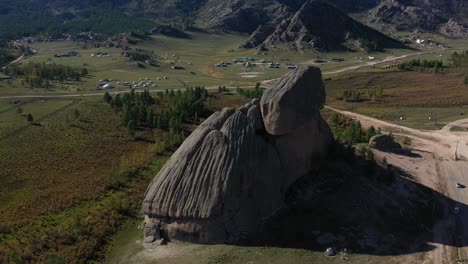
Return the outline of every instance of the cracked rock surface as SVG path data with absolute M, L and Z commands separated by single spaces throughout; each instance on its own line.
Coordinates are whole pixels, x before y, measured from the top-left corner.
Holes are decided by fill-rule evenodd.
M 326 155 L 328 147 L 333 140 L 330 129 L 319 113 L 325 101 L 325 93 L 320 70 L 313 67 L 295 69 L 288 73 L 267 90 L 260 101 L 256 99 L 236 110 L 227 108 L 215 113 L 202 123 L 186 140 L 173 155 L 152 181 L 147 189 L 143 205 L 145 216 L 145 225 L 144 229 L 145 241 L 153 242 L 161 238 L 202 243 L 234 243 L 254 237 L 262 223 L 282 207 L 285 194 L 289 186 L 298 179 L 319 166 L 318 160 Z

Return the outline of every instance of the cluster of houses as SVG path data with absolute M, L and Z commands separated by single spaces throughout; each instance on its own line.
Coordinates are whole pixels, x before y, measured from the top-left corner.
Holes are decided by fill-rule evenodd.
M 416 44 L 420 46 L 438 46 L 442 48 L 449 48 L 448 44 L 440 43 L 434 40 L 428 39 L 417 38 L 415 41 Z
M 149 78 L 140 78 L 140 82 L 135 81 L 131 84 L 127 82 L 124 83 L 125 86 L 129 86 L 130 88 L 137 89 L 143 88 L 156 87 L 157 85 Z
M 449 45 L 446 44 L 429 38 L 419 34 L 414 35 L 413 33 L 412 35 L 392 36 L 394 38 L 404 43 L 405 44 L 415 44 L 415 45 L 424 47 L 427 46 L 437 46 L 441 48 L 449 48 Z
M 240 63 L 245 64 L 243 63 L 251 62 L 255 61 L 255 58 L 251 57 L 241 57 L 233 59 L 233 62 L 236 63 Z
M 68 57 L 81 57 L 81 54 L 78 52 L 72 51 L 67 53 L 61 54 L 56 54 L 53 56 L 57 58 Z
M 122 82 L 118 81 L 116 82 L 118 86 L 121 86 L 126 87 L 130 89 L 137 89 L 144 88 L 157 87 L 156 83 L 149 78 L 140 78 L 140 80 L 139 81 L 127 82 Z M 113 89 L 117 87 L 111 83 L 115 80 L 109 79 L 102 79 L 104 80 L 99 80 L 99 81 L 96 86 L 97 91 L 98 90 L 107 89 Z M 157 77 L 157 80 L 165 80 L 169 79 L 165 76 L 163 77 Z
M 248 68 L 256 66 L 259 64 L 264 64 L 268 68 L 272 69 L 276 69 L 281 68 L 281 64 L 272 62 L 271 60 L 263 59 L 262 59 L 255 63 L 256 59 L 252 57 L 239 57 L 232 60 L 232 63 L 238 64 L 242 64 L 244 66 Z M 215 64 L 216 67 L 227 67 L 232 64 L 231 63 L 231 62 L 222 61 Z M 298 66 L 294 64 L 288 64 L 287 67 L 289 69 L 293 69 L 298 68 Z
M 231 64 L 231 63 L 223 61 L 219 62 L 214 65 L 217 67 L 229 67 L 227 66 Z
M 267 67 L 269 68 L 276 69 L 280 68 L 282 66 L 278 63 L 274 63 L 272 62 L 270 63 L 269 63 Z

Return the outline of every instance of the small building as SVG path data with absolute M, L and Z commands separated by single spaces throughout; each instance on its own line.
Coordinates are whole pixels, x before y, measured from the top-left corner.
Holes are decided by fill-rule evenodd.
M 217 63 L 214 65 L 217 67 L 227 67 L 228 65 L 226 62 L 222 61 Z
M 270 63 L 269 65 L 268 63 L 268 68 L 271 68 L 276 69 L 280 68 L 281 65 L 278 63 Z

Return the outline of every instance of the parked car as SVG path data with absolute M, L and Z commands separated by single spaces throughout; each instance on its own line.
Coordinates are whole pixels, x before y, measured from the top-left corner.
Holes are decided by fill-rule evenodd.
M 453 212 L 454 214 L 458 214 L 460 212 L 460 208 L 457 206 L 458 207 L 454 207 Z
M 456 183 L 456 187 L 459 188 L 465 188 L 465 186 L 464 185 L 460 183 Z

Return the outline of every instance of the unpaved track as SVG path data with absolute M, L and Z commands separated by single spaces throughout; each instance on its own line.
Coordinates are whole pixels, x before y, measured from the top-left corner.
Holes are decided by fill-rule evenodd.
M 454 201 L 446 205 L 447 213 L 444 219 L 435 224 L 433 231 L 434 235 L 434 241 L 449 241 L 449 243 L 433 244 L 437 249 L 426 253 L 424 263 L 468 263 L 468 210 L 463 210 L 458 214 L 453 214 L 453 207 L 458 206 L 465 209 L 468 204 L 468 189 L 461 189 L 456 187 L 456 183 L 461 183 L 468 186 L 468 132 L 451 132 L 450 128 L 454 126 L 468 126 L 468 119 L 457 120 L 448 124 L 440 130 L 434 131 L 419 130 L 397 125 L 370 117 L 347 111 L 343 111 L 327 106 L 326 108 L 360 121 L 364 127 L 372 126 L 384 129 L 392 129 L 393 133 L 410 137 L 413 143 L 411 147 L 420 152 L 422 158 L 413 160 L 386 153 L 385 155 L 389 162 L 412 174 L 423 184 L 443 194 Z M 453 242 L 460 247 L 455 247 Z M 457 151 L 457 159 L 454 158 Z M 423 153 L 431 153 L 429 155 Z M 452 256 L 456 256 L 454 260 Z
M 326 75 L 327 75 L 340 73 L 348 71 L 355 70 L 365 67 L 369 67 L 374 66 L 378 64 L 389 62 L 391 62 L 402 59 L 412 56 L 420 55 L 429 53 L 433 53 L 431 52 L 415 52 L 417 53 L 403 54 L 405 55 L 395 56 L 389 56 L 382 60 L 378 61 L 374 61 L 366 62 L 363 64 L 346 67 L 338 70 L 330 71 L 326 71 L 321 74 Z
M 66 98 L 87 97 L 104 96 L 105 92 L 101 92 L 97 93 L 93 93 L 75 94 L 50 95 L 28 95 L 6 96 L 0 96 L 0 99 L 11 99 L 32 98 Z M 112 95 L 119 94 L 128 93 L 132 90 L 123 90 L 121 91 L 106 91 L 110 94 Z M 160 89 L 154 89 L 152 90 L 148 90 L 150 93 L 163 92 L 166 90 Z M 205 87 L 205 89 L 210 90 L 217 90 L 219 86 L 212 86 L 208 87 Z M 183 88 L 179 89 L 172 89 L 175 91 L 179 90 L 183 90 L 186 88 Z M 141 91 L 142 92 L 144 90 L 137 90 L 137 92 Z

